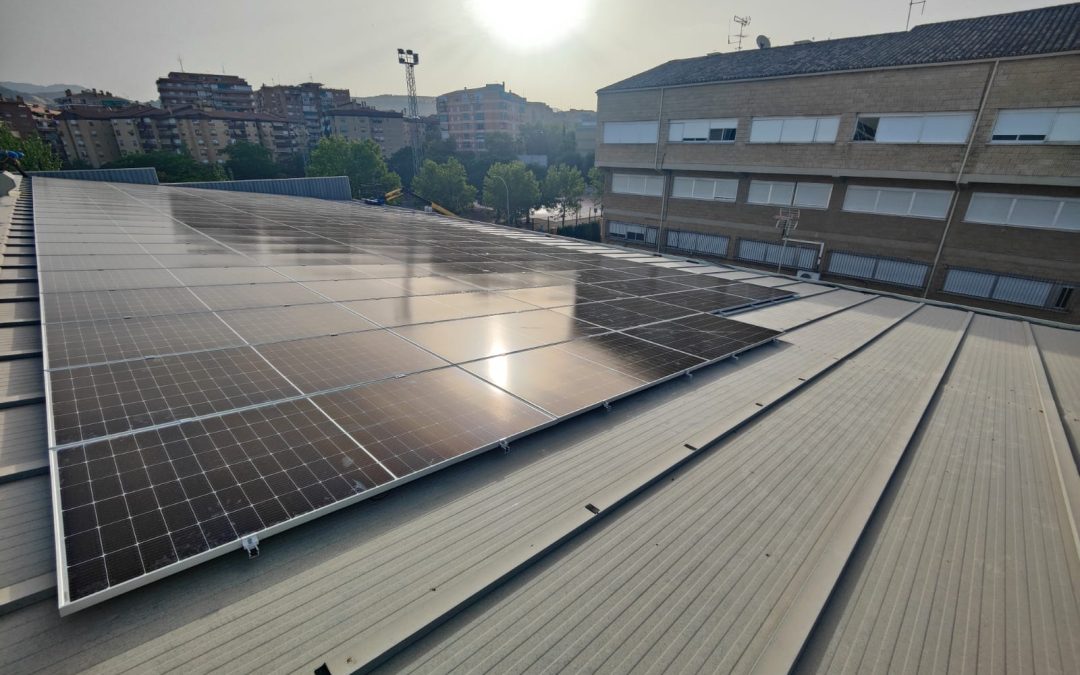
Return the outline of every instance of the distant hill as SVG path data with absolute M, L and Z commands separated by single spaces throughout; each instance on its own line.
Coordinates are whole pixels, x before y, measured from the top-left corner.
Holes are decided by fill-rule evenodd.
M 47 105 L 55 99 L 65 95 L 65 90 L 70 89 L 76 92 L 89 88 L 82 85 L 72 84 L 62 84 L 40 85 L 18 82 L 0 81 L 0 95 L 13 99 L 21 95 L 27 102 Z
M 380 110 L 400 112 L 407 108 L 407 95 L 376 95 L 363 97 L 353 97 L 354 101 L 363 103 Z M 435 96 L 417 96 L 419 115 L 424 116 L 434 115 L 436 111 Z
M 89 88 L 82 85 L 72 84 L 62 84 L 40 85 L 29 83 L 0 81 L 0 86 L 9 89 L 25 93 L 40 95 L 50 92 L 57 91 L 62 93 L 67 89 L 78 91 Z

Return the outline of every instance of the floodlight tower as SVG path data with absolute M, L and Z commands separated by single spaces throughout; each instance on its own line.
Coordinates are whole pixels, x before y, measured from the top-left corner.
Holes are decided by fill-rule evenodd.
M 414 176 L 419 173 L 421 147 L 419 129 L 420 122 L 416 89 L 414 69 L 419 62 L 419 53 L 412 50 L 398 48 L 397 52 L 399 64 L 404 65 L 406 70 L 407 96 L 408 96 L 406 120 L 409 125 L 409 130 L 412 148 Z

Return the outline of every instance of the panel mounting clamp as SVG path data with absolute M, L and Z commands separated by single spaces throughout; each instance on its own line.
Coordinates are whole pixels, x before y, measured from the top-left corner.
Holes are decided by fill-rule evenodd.
M 258 557 L 259 553 L 259 541 L 258 536 L 253 534 L 243 538 L 241 542 L 244 550 L 247 551 L 249 559 Z

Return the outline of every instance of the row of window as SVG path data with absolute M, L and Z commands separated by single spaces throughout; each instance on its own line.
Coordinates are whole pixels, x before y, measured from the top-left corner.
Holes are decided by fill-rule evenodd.
M 948 293 L 1021 305 L 1062 310 L 1067 310 L 1075 289 L 1071 284 L 951 267 L 947 272 L 942 290 Z M 831 275 L 921 289 L 927 283 L 930 265 L 923 262 L 843 251 L 834 251 L 829 254 L 826 270 Z M 793 269 L 817 269 L 819 249 L 792 243 L 785 244 L 750 239 L 739 239 L 734 258 L 762 264 L 779 265 Z M 680 230 L 666 230 L 667 249 L 726 258 L 731 239 L 723 235 Z M 608 238 L 651 245 L 656 244 L 658 227 L 610 220 L 608 224 Z
M 1080 200 L 1056 197 L 1024 196 L 977 192 L 972 195 L 964 220 L 968 222 L 998 225 L 1080 231 Z M 849 185 L 841 209 L 848 212 L 931 219 L 945 219 L 954 193 L 949 190 L 919 189 Z M 828 209 L 831 198 L 832 183 L 752 180 L 747 194 L 747 204 L 818 209 Z M 737 201 L 738 179 L 706 178 L 676 176 L 673 181 L 671 198 L 733 202 Z M 613 174 L 612 193 L 659 197 L 663 195 L 663 177 L 637 174 Z
M 972 112 L 923 114 L 860 114 L 857 118 L 852 141 L 900 144 L 959 144 L 967 141 L 975 116 Z M 1080 142 L 1080 107 L 1030 110 L 1003 110 L 999 112 L 991 137 L 991 143 L 1065 143 Z M 840 116 L 795 116 L 791 117 L 752 117 L 749 143 L 835 143 L 839 129 Z M 738 118 L 670 120 L 668 141 L 672 143 L 730 143 L 735 142 Z M 655 144 L 658 140 L 659 121 L 604 122 L 603 142 L 607 144 Z

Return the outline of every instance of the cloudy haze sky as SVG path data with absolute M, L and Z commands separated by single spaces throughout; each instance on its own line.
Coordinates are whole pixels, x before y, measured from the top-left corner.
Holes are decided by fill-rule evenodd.
M 596 108 L 594 90 L 671 59 L 735 49 L 727 44 L 730 19 L 736 13 L 753 17 L 744 46 L 752 48 L 755 35 L 767 34 L 775 47 L 805 38 L 824 39 L 903 30 L 908 7 L 907 0 L 541 0 L 526 3 L 515 0 L 183 0 L 0 0 L 0 79 L 41 84 L 74 83 L 103 88 L 140 101 L 156 98 L 155 78 L 178 68 L 178 54 L 188 72 L 226 72 L 243 76 L 253 85 L 302 82 L 311 77 L 330 86 L 349 88 L 354 96 L 404 92 L 404 75 L 394 56 L 396 47 L 414 48 L 423 54 L 417 75 L 419 93 L 426 96 L 502 80 L 516 93 L 560 107 Z M 928 0 L 922 16 L 916 6 L 911 25 L 1059 4 L 1042 0 Z M 478 15 L 481 7 L 496 8 L 486 22 Z M 545 16 L 527 16 L 539 7 L 545 8 Z

